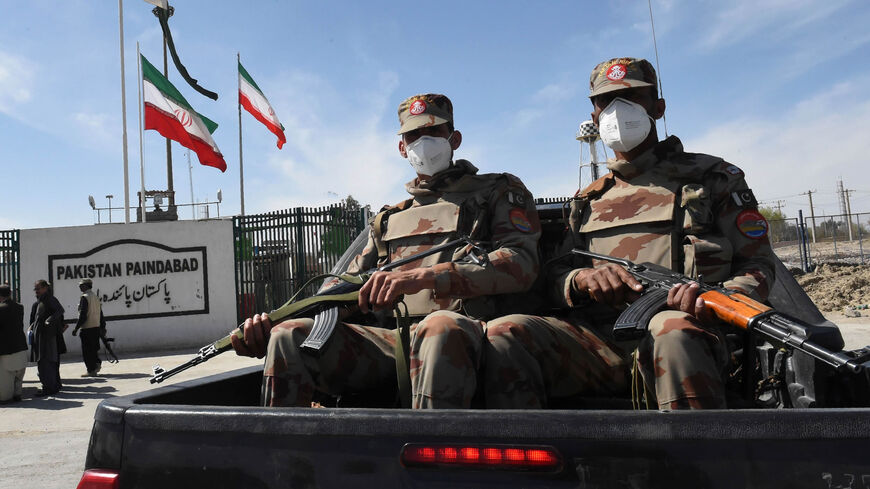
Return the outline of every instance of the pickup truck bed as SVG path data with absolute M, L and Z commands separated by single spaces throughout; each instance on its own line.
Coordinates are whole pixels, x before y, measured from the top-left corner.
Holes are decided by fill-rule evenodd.
M 666 487 L 721 488 L 870 487 L 870 408 L 698 411 L 567 410 L 511 411 L 463 410 L 417 411 L 394 409 L 332 408 L 314 409 L 257 407 L 262 369 L 252 367 L 103 401 L 97 409 L 85 469 L 107 469 L 119 472 L 120 488 L 206 487 L 211 488 L 380 487 L 497 487 L 616 488 Z M 460 447 L 552 447 L 560 458 L 556 469 L 533 472 L 444 466 L 408 467 L 399 459 L 406 444 Z

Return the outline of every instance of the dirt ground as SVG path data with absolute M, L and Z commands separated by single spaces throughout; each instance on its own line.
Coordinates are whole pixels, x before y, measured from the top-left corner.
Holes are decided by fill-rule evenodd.
M 847 316 L 870 316 L 868 305 L 870 301 L 870 265 L 857 265 L 831 263 L 819 265 L 813 272 L 797 276 L 797 280 L 822 312 L 840 312 Z
M 810 245 L 810 261 L 815 267 L 811 272 L 804 274 L 800 271 L 800 257 L 797 245 L 775 246 L 775 252 L 787 267 L 793 270 L 797 280 L 822 312 L 836 312 L 849 317 L 870 317 L 870 247 L 870 242 L 866 241 L 862 242 L 818 243 Z

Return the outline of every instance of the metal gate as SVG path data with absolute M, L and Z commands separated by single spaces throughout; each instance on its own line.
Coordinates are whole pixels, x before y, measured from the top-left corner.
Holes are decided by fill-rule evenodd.
M 20 289 L 20 263 L 19 230 L 8 230 L 4 231 L 0 231 L 0 283 L 8 283 L 12 290 L 12 296 L 16 301 L 20 302 L 21 298 Z
M 273 310 L 284 303 L 311 278 L 329 271 L 345 250 L 365 226 L 368 219 L 369 210 L 337 204 L 328 207 L 306 208 L 300 207 L 261 214 L 233 217 L 235 245 L 235 279 L 237 302 L 237 315 L 240 322 L 256 313 Z M 321 284 L 315 283 L 306 287 L 300 297 L 312 295 Z

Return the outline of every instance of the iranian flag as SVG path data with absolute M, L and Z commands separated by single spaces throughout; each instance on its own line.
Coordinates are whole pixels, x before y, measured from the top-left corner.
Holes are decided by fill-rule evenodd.
M 239 62 L 238 66 L 239 72 L 239 103 L 259 121 L 265 125 L 268 129 L 278 137 L 277 146 L 280 150 L 286 142 L 286 138 L 284 134 L 284 129 L 267 99 L 243 66 Z
M 227 164 L 211 135 L 217 128 L 217 124 L 195 111 L 175 87 L 143 56 L 141 56 L 143 83 L 145 129 L 154 129 L 164 136 L 195 152 L 201 164 L 217 168 L 224 172 Z

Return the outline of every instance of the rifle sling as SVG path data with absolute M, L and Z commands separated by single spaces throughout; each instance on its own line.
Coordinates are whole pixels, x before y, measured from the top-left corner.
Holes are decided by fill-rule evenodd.
M 395 331 L 396 337 L 395 355 L 397 378 L 398 391 L 400 407 L 407 409 L 411 407 L 412 396 L 412 392 L 409 367 L 410 362 L 409 358 L 410 344 L 410 328 L 411 320 L 407 313 L 407 305 L 404 316 L 399 309 L 399 304 L 395 307 L 396 324 L 397 326 Z M 403 302 L 399 303 L 404 306 Z
M 357 302 L 359 290 L 354 291 L 342 294 L 313 296 L 288 304 L 286 304 L 269 314 L 270 318 L 273 322 L 278 322 L 300 311 L 315 305 L 338 302 Z

